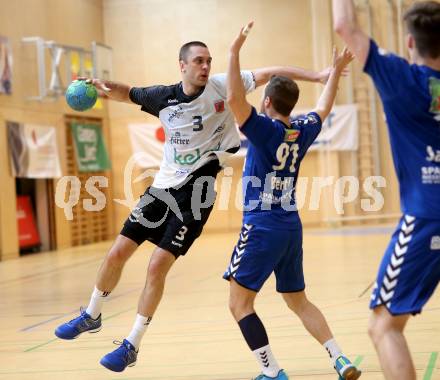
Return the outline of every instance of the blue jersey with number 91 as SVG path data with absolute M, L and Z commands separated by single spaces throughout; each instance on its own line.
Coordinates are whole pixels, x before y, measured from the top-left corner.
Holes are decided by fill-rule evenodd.
M 298 177 L 300 164 L 308 149 L 316 138 L 321 130 L 322 123 L 318 114 L 312 112 L 293 121 L 289 126 L 278 120 L 273 120 L 264 115 L 259 115 L 253 107 L 251 114 L 241 128 L 242 133 L 247 137 L 250 143 L 247 152 L 243 175 L 244 223 L 280 229 L 296 229 L 299 222 L 299 217 L 295 202 L 295 189 Z

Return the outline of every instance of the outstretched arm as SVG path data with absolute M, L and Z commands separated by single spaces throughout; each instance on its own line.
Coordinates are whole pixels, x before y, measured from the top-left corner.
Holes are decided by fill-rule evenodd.
M 241 127 L 248 118 L 251 113 L 252 107 L 247 101 L 246 96 L 246 91 L 241 76 L 240 70 L 239 53 L 242 46 L 247 37 L 248 34 L 253 25 L 253 22 L 249 22 L 247 26 L 241 29 L 240 33 L 232 44 L 230 49 L 227 76 L 227 101 L 230 108 L 235 117 L 237 123 Z
M 354 58 L 353 54 L 345 47 L 341 54 L 337 55 L 336 47 L 334 48 L 333 55 L 333 65 L 332 70 L 330 74 L 329 79 L 319 99 L 316 107 L 314 111 L 320 116 L 322 123 L 330 112 L 334 102 L 336 95 L 339 81 L 341 74 L 344 69 Z
M 98 92 L 99 96 L 113 100 L 121 102 L 125 102 L 132 103 L 129 96 L 131 86 L 124 84 L 116 82 L 105 80 L 97 79 L 77 78 L 80 80 L 85 80 L 88 82 L 93 84 L 96 88 Z
M 270 79 L 274 75 L 287 77 L 293 80 L 326 83 L 329 77 L 330 72 L 330 68 L 327 68 L 321 71 L 317 72 L 304 69 L 296 67 L 285 66 L 275 66 L 271 67 L 256 69 L 252 70 L 255 78 L 256 87 L 266 84 Z
M 337 34 L 339 34 L 346 44 L 363 66 L 365 66 L 368 56 L 370 44 L 370 40 L 360 27 L 357 21 L 353 0 L 333 0 L 333 11 L 334 29 Z

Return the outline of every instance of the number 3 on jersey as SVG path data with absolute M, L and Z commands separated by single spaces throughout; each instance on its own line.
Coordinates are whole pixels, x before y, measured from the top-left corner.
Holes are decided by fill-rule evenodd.
M 295 165 L 298 158 L 299 146 L 298 144 L 294 144 L 290 145 L 284 142 L 278 148 L 276 153 L 276 157 L 279 163 L 280 164 L 272 166 L 273 170 L 283 170 L 285 167 L 289 156 L 291 153 L 292 158 L 289 170 L 292 174 L 296 171 Z
M 203 130 L 202 117 L 203 116 L 193 116 L 193 130 L 194 132 L 198 132 Z

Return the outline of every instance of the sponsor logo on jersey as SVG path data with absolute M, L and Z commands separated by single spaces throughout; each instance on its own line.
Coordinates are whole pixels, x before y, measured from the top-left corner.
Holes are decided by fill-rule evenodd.
M 171 137 L 170 139 L 170 143 L 173 145 L 188 145 L 190 140 L 189 138 L 184 138 L 181 134 L 180 132 L 175 132 Z
M 216 113 L 220 113 L 225 111 L 225 105 L 223 100 L 218 100 L 220 101 L 216 101 L 214 104 L 216 112 Z
M 440 184 L 440 164 L 435 166 L 425 166 L 421 167 L 421 175 L 423 184 Z M 436 164 L 440 163 L 440 150 L 436 150 L 431 146 L 428 145 L 426 148 L 426 152 L 427 156 L 425 157 L 428 162 Z
M 262 203 L 275 205 L 282 204 L 287 205 L 285 204 L 290 204 L 294 209 L 290 210 L 292 211 L 296 211 L 296 204 L 291 202 L 293 201 L 294 202 L 293 190 L 284 192 L 280 195 L 276 195 L 272 193 L 261 191 L 259 195 L 259 199 Z
M 178 103 L 178 100 L 176 99 L 168 99 L 168 104 L 173 104 Z
M 178 176 L 182 176 L 187 174 L 190 173 L 191 170 L 190 169 L 180 168 L 176 170 L 175 175 Z
M 181 106 L 177 106 L 176 108 L 171 111 L 168 117 L 168 122 L 171 123 L 174 119 L 178 119 L 182 117 L 184 114 L 184 112 Z
M 271 189 L 274 190 L 282 190 L 291 189 L 293 184 L 293 177 L 287 177 L 283 178 L 279 177 L 271 177 Z
M 214 135 L 221 132 L 225 129 L 225 125 L 223 122 L 223 124 L 216 128 L 216 129 L 213 134 Z
M 440 150 L 436 150 L 432 147 L 431 146 L 427 146 L 426 151 L 427 149 L 427 155 L 426 160 L 430 162 L 439 162 L 440 164 Z
M 299 136 L 300 135 L 300 131 L 299 130 L 289 129 L 285 129 L 285 132 L 284 141 L 289 142 L 295 142 Z
M 220 143 L 218 143 L 218 145 L 211 149 L 201 152 L 200 149 L 195 149 L 194 151 L 190 152 L 178 153 L 176 149 L 174 149 L 174 162 L 180 165 L 192 165 L 198 161 L 202 156 L 209 152 L 216 151 L 220 150 Z
M 423 184 L 440 184 L 440 166 L 430 166 L 426 167 L 422 167 L 421 169 L 422 173 L 422 180 Z
M 431 103 L 430 112 L 434 113 L 435 114 L 440 114 L 440 79 L 438 79 L 434 77 L 430 77 L 429 80 L 429 84 L 430 92 L 432 99 Z
M 440 250 L 440 236 L 433 236 L 431 240 L 431 244 L 430 246 L 431 250 Z

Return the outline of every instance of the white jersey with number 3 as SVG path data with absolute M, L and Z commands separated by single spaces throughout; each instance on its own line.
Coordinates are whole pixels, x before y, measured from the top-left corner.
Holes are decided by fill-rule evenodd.
M 160 169 L 153 182 L 153 186 L 157 188 L 168 188 L 173 187 L 183 182 L 189 174 L 216 157 L 222 165 L 226 158 L 238 151 L 240 144 L 240 138 L 231 113 L 226 102 L 226 74 L 218 74 L 210 77 L 206 85 L 199 94 L 192 96 L 185 95 L 181 83 L 169 86 L 135 87 L 130 90 L 130 99 L 135 103 L 141 105 L 141 109 L 159 118 L 164 128 L 165 134 L 164 154 Z M 251 71 L 242 71 L 242 77 L 247 93 L 255 89 L 255 81 Z

